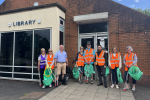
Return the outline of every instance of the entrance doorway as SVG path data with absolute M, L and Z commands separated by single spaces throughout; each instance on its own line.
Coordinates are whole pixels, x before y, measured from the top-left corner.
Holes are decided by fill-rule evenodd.
M 92 47 L 95 51 L 96 53 L 97 51 L 97 46 L 100 45 L 102 46 L 103 50 L 107 53 L 109 49 L 108 48 L 108 35 L 104 35 L 98 36 L 95 35 L 91 36 L 85 36 L 83 35 L 79 37 L 78 50 L 79 51 L 80 51 L 80 47 L 83 46 L 84 48 L 85 49 L 86 49 L 87 41 L 90 41 L 91 43 L 91 49 Z
M 80 51 L 80 47 L 83 46 L 85 50 L 87 48 L 86 45 L 87 45 L 87 41 L 90 41 L 91 43 L 91 49 L 92 47 L 95 51 L 96 53 L 97 51 L 97 46 L 100 45 L 101 45 L 103 50 L 108 54 L 109 47 L 108 44 L 108 34 L 95 33 L 91 33 L 89 34 L 79 35 L 78 42 L 79 40 L 78 45 L 78 51 Z M 94 66 L 94 69 L 96 73 L 95 74 L 95 80 L 99 79 L 98 78 L 98 72 L 97 74 L 96 66 Z M 109 79 L 108 77 L 107 80 Z

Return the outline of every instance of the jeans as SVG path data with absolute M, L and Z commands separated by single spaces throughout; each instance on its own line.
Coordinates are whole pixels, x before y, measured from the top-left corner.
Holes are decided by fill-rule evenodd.
M 126 80 L 127 72 L 129 71 L 125 71 L 124 78 L 126 82 Z M 132 84 L 136 84 L 136 80 L 132 78 Z M 130 75 L 128 73 L 128 78 L 127 83 L 129 83 L 129 77 Z
M 78 66 L 78 67 L 80 70 L 80 74 L 83 74 L 84 70 L 84 67 L 82 66 Z
M 112 75 L 112 81 L 114 85 L 115 77 L 116 79 L 116 85 L 118 85 L 118 81 L 117 72 L 117 68 L 119 67 L 115 67 L 115 69 L 111 69 Z
M 102 83 L 102 79 L 101 74 L 102 73 L 104 81 L 104 84 L 107 85 L 107 81 L 105 76 L 105 72 L 106 68 L 105 70 L 104 66 L 98 66 L 97 64 L 96 68 L 97 67 L 98 76 L 99 78 L 99 82 Z
M 40 73 L 41 83 L 43 86 L 43 80 L 44 70 L 46 69 L 40 69 Z

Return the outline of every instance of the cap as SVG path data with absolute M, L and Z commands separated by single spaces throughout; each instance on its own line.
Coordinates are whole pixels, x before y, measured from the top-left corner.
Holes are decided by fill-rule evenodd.
M 91 41 L 87 41 L 87 45 L 91 45 Z

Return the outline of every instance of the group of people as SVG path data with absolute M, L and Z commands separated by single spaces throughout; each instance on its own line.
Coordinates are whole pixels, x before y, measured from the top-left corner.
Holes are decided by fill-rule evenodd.
M 122 67 L 122 61 L 120 52 L 117 51 L 117 47 L 113 47 L 112 52 L 107 56 L 106 52 L 103 50 L 101 45 L 98 45 L 96 54 L 95 51 L 95 50 L 91 48 L 91 43 L 89 42 L 87 42 L 87 48 L 84 50 L 82 46 L 80 48 L 80 52 L 77 53 L 76 61 L 76 65 L 80 70 L 79 83 L 82 84 L 84 79 L 81 77 L 83 77 L 84 67 L 86 64 L 90 64 L 94 66 L 95 65 L 97 69 L 99 80 L 99 84 L 96 85 L 99 86 L 103 85 L 102 78 L 103 75 L 104 83 L 104 87 L 107 88 L 107 80 L 105 75 L 106 71 L 106 66 L 109 66 L 110 70 L 111 68 L 112 78 L 112 83 L 111 88 L 114 88 L 116 83 L 116 88 L 119 89 L 118 83 L 117 72 L 117 68 L 121 69 Z M 137 56 L 134 52 L 133 54 L 133 48 L 131 46 L 127 46 L 126 49 L 126 53 L 123 58 L 123 62 L 125 65 L 125 72 L 124 77 L 128 84 L 129 82 L 129 75 L 127 75 L 128 71 L 128 69 L 132 66 L 137 66 Z M 132 81 L 133 85 L 132 90 L 135 91 L 135 88 L 136 80 L 132 78 Z M 124 90 L 130 89 L 127 83 L 125 87 L 124 86 Z M 93 84 L 93 73 L 91 79 L 90 83 Z M 88 81 L 85 82 L 88 84 Z M 126 79 L 127 77 L 127 81 Z
M 66 73 L 66 65 L 68 65 L 67 53 L 64 50 L 64 46 L 62 45 L 60 45 L 59 49 L 61 50 L 57 51 L 55 55 L 53 55 L 53 53 L 52 49 L 48 49 L 48 54 L 46 54 L 46 50 L 43 48 L 41 49 L 41 53 L 38 58 L 38 70 L 40 73 L 40 86 L 42 86 L 42 88 L 45 88 L 46 86 L 43 81 L 44 81 L 44 74 L 45 76 L 44 71 L 47 69 L 51 69 L 52 71 L 52 72 L 53 73 L 48 73 L 51 74 L 49 75 L 46 76 L 48 77 L 54 73 L 53 83 L 54 82 L 55 82 L 55 86 L 58 86 L 58 82 L 59 76 L 61 73 L 62 70 L 62 84 L 66 85 L 65 78 L 64 80 L 64 76 Z M 52 87 L 52 84 L 49 84 L 49 87 Z M 50 78 L 46 78 L 48 79 Z
M 91 49 L 91 43 L 89 42 L 87 42 L 87 47 L 84 51 L 84 49 L 81 45 L 80 50 L 81 51 L 77 53 L 76 62 L 76 68 L 77 66 L 80 70 L 79 83 L 82 84 L 84 79 L 83 80 L 84 67 L 85 65 L 90 64 L 94 66 L 95 65 L 97 69 L 99 80 L 99 84 L 96 85 L 99 86 L 103 85 L 102 78 L 103 75 L 104 83 L 104 87 L 107 88 L 107 80 L 105 74 L 106 66 L 109 66 L 110 70 L 111 68 L 112 78 L 112 83 L 111 88 L 114 88 L 116 83 L 116 87 L 117 89 L 119 88 L 118 83 L 117 72 L 117 68 L 121 69 L 122 67 L 122 63 L 121 56 L 120 52 L 117 51 L 117 47 L 113 47 L 112 51 L 107 58 L 107 53 L 103 50 L 101 45 L 98 45 L 98 49 L 96 53 L 92 47 Z M 58 82 L 59 76 L 61 73 L 62 70 L 62 84 L 66 85 L 65 78 L 64 80 L 64 76 L 66 73 L 66 67 L 68 64 L 67 54 L 64 50 L 64 46 L 62 45 L 60 45 L 59 52 L 58 50 L 54 56 L 53 53 L 52 49 L 48 49 L 48 54 L 46 54 L 46 52 L 44 48 L 41 49 L 41 54 L 38 59 L 38 71 L 40 71 L 41 82 L 40 86 L 42 86 L 42 88 L 45 88 L 45 86 L 43 83 L 44 78 L 43 80 L 44 71 L 46 68 L 50 68 L 55 73 L 55 77 L 54 80 L 57 84 L 54 85 L 57 86 L 58 86 Z M 133 54 L 133 49 L 131 46 L 127 46 L 126 49 L 127 53 L 125 54 L 123 58 L 123 62 L 125 65 L 125 72 L 124 77 L 128 84 L 129 82 L 129 75 L 127 75 L 128 71 L 129 68 L 134 65 L 135 66 L 137 66 L 137 56 L 134 52 Z M 135 91 L 135 88 L 136 80 L 132 78 L 132 81 L 133 85 L 132 90 Z M 90 83 L 93 84 L 93 75 L 94 77 L 93 73 L 91 77 Z M 125 90 L 129 89 L 129 87 L 127 83 L 126 86 L 124 88 Z M 50 85 L 49 83 L 49 87 L 52 87 L 51 83 Z M 89 82 L 90 81 L 86 81 L 87 85 Z M 49 66 L 47 67 L 44 66 Z M 102 72 L 102 76 L 101 74 Z M 127 81 L 126 79 L 127 77 Z

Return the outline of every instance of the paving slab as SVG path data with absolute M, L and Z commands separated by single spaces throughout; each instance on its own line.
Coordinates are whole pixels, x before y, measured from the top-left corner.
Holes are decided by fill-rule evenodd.
M 61 85 L 56 89 L 58 90 L 54 90 L 50 92 L 55 92 L 59 91 L 59 87 L 61 92 L 56 93 L 59 94 L 53 98 L 52 99 L 54 100 L 58 100 L 60 97 L 60 100 L 135 100 L 133 94 L 131 90 L 128 90 L 124 92 L 123 91 L 121 88 L 123 88 L 123 84 L 118 84 L 120 85 L 120 89 L 112 88 L 110 88 L 110 84 L 112 83 L 108 83 L 108 88 L 105 88 L 102 84 L 101 86 L 97 86 L 98 81 L 94 81 L 94 84 L 86 84 L 84 83 L 80 84 L 76 81 L 72 80 L 70 80 L 68 81 L 69 85 L 65 86 L 64 85 L 64 89 L 63 87 L 62 89 L 63 85 Z M 50 97 L 48 93 L 47 95 L 44 97 L 39 100 L 45 100 L 45 99 L 49 98 Z M 45 98 L 46 96 L 48 98 L 46 98 Z

